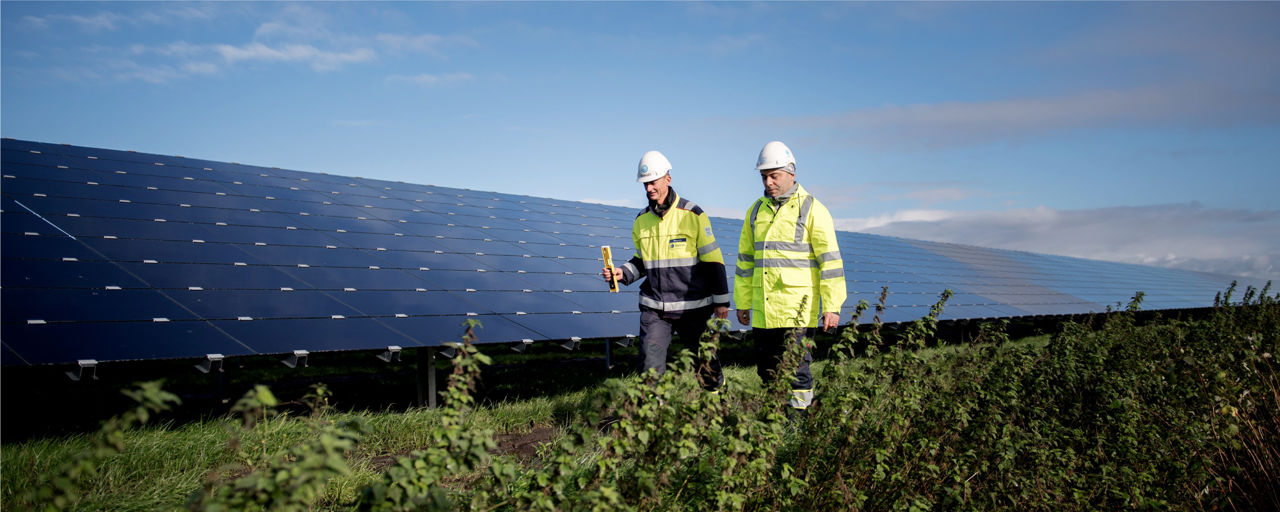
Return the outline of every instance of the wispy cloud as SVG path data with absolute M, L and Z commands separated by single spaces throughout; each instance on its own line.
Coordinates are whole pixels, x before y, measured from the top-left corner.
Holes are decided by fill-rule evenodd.
M 971 184 L 954 181 L 940 181 L 938 182 L 874 182 L 866 184 L 870 195 L 875 195 L 877 200 L 886 201 L 909 200 L 928 207 L 980 197 L 990 197 L 992 193 L 974 188 Z
M 478 46 L 477 42 L 468 36 L 458 35 L 418 34 L 396 34 L 385 33 L 376 35 L 375 39 L 388 50 L 392 52 L 400 52 L 428 54 L 440 57 L 444 56 L 443 48 L 450 46 Z
M 736 53 L 745 51 L 756 45 L 762 44 L 766 41 L 766 37 L 761 34 L 749 34 L 745 35 L 720 35 L 708 43 L 708 50 L 715 55 L 722 55 L 732 53 Z
M 171 2 L 173 3 L 135 4 L 129 7 L 144 6 L 129 10 L 127 14 L 114 11 L 102 11 L 92 14 L 51 14 L 40 16 L 29 15 L 22 18 L 24 29 L 44 29 L 61 28 L 62 24 L 73 29 L 93 34 L 120 30 L 135 27 L 164 25 L 176 22 L 202 21 L 216 18 L 223 9 L 224 5 L 217 2 L 203 3 Z
M 391 75 L 386 78 L 388 83 L 407 83 L 421 85 L 443 85 L 462 82 L 466 82 L 474 80 L 474 76 L 465 72 L 456 72 L 458 73 L 436 74 L 431 74 L 425 73 L 414 75 Z
M 270 19 L 259 24 L 254 33 L 253 40 L 269 42 L 303 42 L 336 41 L 347 37 L 336 33 L 330 28 L 332 20 L 331 14 L 323 9 L 318 9 L 307 3 L 285 3 L 283 9 L 273 14 Z
M 401 54 L 428 54 L 444 59 L 449 46 L 477 46 L 476 40 L 464 35 L 367 33 L 346 33 L 335 29 L 333 12 L 306 4 L 284 4 L 257 25 L 248 41 L 191 42 L 182 40 L 159 43 L 128 37 L 131 31 L 156 26 L 170 28 L 192 23 L 203 23 L 222 17 L 241 17 L 245 10 L 260 10 L 241 4 L 216 4 L 118 4 L 116 9 L 90 14 L 53 14 L 24 16 L 18 25 L 21 30 L 44 31 L 72 29 L 91 34 L 93 40 L 106 40 L 99 32 L 113 32 L 112 38 L 137 41 L 130 44 L 98 44 L 77 48 L 51 46 L 42 48 L 40 55 L 48 66 L 57 60 L 58 71 L 39 73 L 45 78 L 86 82 L 102 78 L 125 82 L 168 83 L 195 76 L 207 76 L 228 72 L 240 66 L 268 64 L 303 65 L 317 72 L 331 72 Z M 440 84 L 472 80 L 467 72 L 436 75 L 402 76 L 405 81 L 422 84 Z
M 1175 5 L 1132 4 L 1117 15 L 1075 32 L 1069 37 L 1035 52 L 1037 58 L 1049 66 L 1068 66 L 1093 65 L 1100 62 L 1134 62 L 1139 64 L 1115 69 L 1116 73 L 1128 75 L 1147 75 L 1157 71 L 1160 62 L 1177 62 L 1181 65 L 1159 69 L 1158 78 L 1209 80 L 1216 79 L 1238 83 L 1264 80 L 1273 83 L 1277 77 L 1274 57 L 1280 49 L 1280 41 L 1274 28 L 1280 20 L 1280 11 L 1267 2 L 1198 3 L 1189 2 Z
M 1005 141 L 1017 141 L 1061 131 L 1103 127 L 1232 125 L 1241 123 L 1276 122 L 1280 117 L 1280 96 L 1271 91 L 1214 84 L 1186 84 L 1182 85 L 1161 85 L 1128 89 L 1095 90 L 1057 96 L 1028 97 L 980 102 L 948 102 L 928 104 L 892 105 L 831 115 L 765 120 L 766 123 L 781 123 L 798 128 L 826 132 L 861 145 L 902 149 L 923 147 L 934 148 Z
M 236 46 L 223 44 L 214 46 L 214 50 L 229 63 L 235 63 L 241 61 L 292 62 L 306 63 L 316 71 L 331 71 L 339 68 L 345 64 L 367 62 L 376 59 L 376 53 L 368 48 L 357 48 L 346 51 L 327 51 L 308 44 L 285 44 L 277 46 L 270 46 L 260 43 L 251 43 L 246 45 Z
M 156 84 L 165 83 L 201 71 L 197 69 L 189 70 L 176 68 L 169 66 L 150 66 L 141 64 L 131 60 L 117 59 L 105 63 L 113 77 L 121 81 L 139 81 Z
M 49 24 L 49 20 L 43 17 L 42 17 L 28 15 L 21 18 L 20 25 L 22 27 L 29 30 L 42 30 L 48 28 Z
M 52 14 L 41 16 L 27 15 L 22 18 L 22 28 L 30 30 L 43 30 L 57 28 L 56 25 L 69 25 L 76 29 L 90 33 L 97 33 L 116 30 L 122 24 L 128 22 L 128 18 L 116 13 L 105 11 L 90 15 L 76 15 Z
M 87 16 L 77 15 L 64 16 L 58 15 L 52 16 L 52 18 L 59 19 L 65 19 L 77 25 L 83 30 L 90 32 L 106 31 L 115 30 L 125 18 L 118 14 L 110 12 L 101 12 L 94 15 Z
M 1197 203 L 1135 207 L 1117 207 L 1081 210 L 1059 210 L 1042 207 L 999 211 L 906 210 L 874 217 L 837 220 L 837 228 L 900 237 L 1070 256 L 1222 273 L 1259 278 L 1280 278 L 1280 210 L 1259 211 L 1205 208 Z

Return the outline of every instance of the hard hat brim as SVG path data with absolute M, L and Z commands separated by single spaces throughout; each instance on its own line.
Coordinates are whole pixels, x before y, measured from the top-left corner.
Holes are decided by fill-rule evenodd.
M 649 178 L 637 178 L 636 183 L 647 183 L 661 178 L 665 176 L 669 175 L 669 171 L 660 174 L 656 176 Z

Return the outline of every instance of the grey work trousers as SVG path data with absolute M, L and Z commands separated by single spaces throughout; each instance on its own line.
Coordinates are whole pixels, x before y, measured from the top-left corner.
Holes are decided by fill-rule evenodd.
M 641 306 L 640 324 L 640 348 L 638 366 L 641 373 L 655 368 L 659 375 L 665 374 L 667 352 L 672 340 L 673 331 L 679 335 L 682 344 L 696 354 L 702 333 L 706 330 L 706 323 L 713 313 L 714 307 L 710 306 L 681 312 L 662 312 Z M 724 378 L 719 360 L 714 355 L 707 361 L 695 358 L 698 380 L 704 389 L 716 390 L 723 384 Z
M 793 328 L 756 328 L 752 330 L 756 355 L 755 360 L 758 374 L 764 383 L 771 383 L 775 377 L 776 370 L 782 356 L 786 350 Z M 802 357 L 795 372 L 791 388 L 795 390 L 811 390 L 813 386 L 813 378 L 810 369 L 810 364 L 812 357 L 809 347 L 805 344 Z M 804 337 L 812 339 L 816 333 L 816 328 L 806 328 L 802 331 Z

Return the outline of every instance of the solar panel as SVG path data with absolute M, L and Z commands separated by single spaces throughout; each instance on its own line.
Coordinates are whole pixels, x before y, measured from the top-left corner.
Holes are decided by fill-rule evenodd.
M 236 355 L 427 346 L 458 340 L 464 319 L 481 320 L 481 343 L 624 337 L 638 332 L 636 288 L 612 295 L 599 280 L 599 246 L 612 245 L 617 263 L 631 256 L 631 208 L 103 149 L 4 139 L 2 192 L 2 360 L 4 365 L 65 363 L 81 359 L 117 360 L 203 357 L 211 353 Z M 843 311 L 848 316 L 860 299 L 875 303 L 882 286 L 890 287 L 884 321 L 910 321 L 924 314 L 945 288 L 955 292 L 943 319 L 984 318 L 1085 313 L 1128 301 L 1135 291 L 1145 291 L 1147 309 L 1205 307 L 1234 278 L 1176 270 L 840 232 L 849 298 Z M 712 218 L 731 281 L 742 220 Z

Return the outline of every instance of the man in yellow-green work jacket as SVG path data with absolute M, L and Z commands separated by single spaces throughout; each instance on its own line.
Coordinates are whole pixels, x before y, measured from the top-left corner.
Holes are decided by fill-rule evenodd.
M 637 253 L 622 267 L 604 267 L 602 274 L 607 281 L 614 275 L 622 284 L 630 284 L 645 278 L 640 290 L 640 372 L 655 369 L 659 375 L 665 372 L 667 351 L 674 331 L 679 334 L 682 342 L 696 353 L 700 338 L 710 317 L 727 318 L 730 298 L 722 254 L 712 232 L 708 217 L 699 206 L 678 195 L 671 186 L 671 163 L 659 151 L 649 151 L 643 155 L 637 170 L 637 181 L 644 185 L 649 204 L 636 218 L 633 225 L 633 239 Z M 705 390 L 718 391 L 724 380 L 719 360 L 713 356 L 707 361 L 698 360 L 698 379 Z
M 772 382 L 780 356 L 785 352 L 788 333 L 794 328 L 804 328 L 804 338 L 812 338 L 818 325 L 826 331 L 838 325 L 841 308 L 846 297 L 843 263 L 837 243 L 833 221 L 827 208 L 795 181 L 795 157 L 783 142 L 774 141 L 764 145 L 756 165 L 765 188 L 764 193 L 749 209 L 742 228 L 734 284 L 734 293 L 739 323 L 752 326 L 756 353 L 757 372 L 765 382 Z M 802 361 L 792 382 L 792 396 L 789 403 L 794 409 L 805 409 L 813 403 L 813 380 L 809 367 L 812 358 L 809 347 L 805 346 Z

